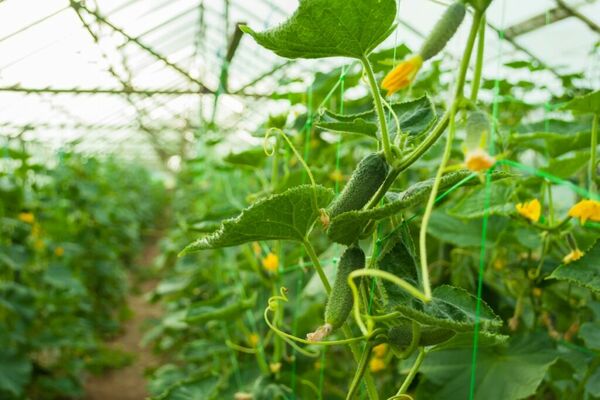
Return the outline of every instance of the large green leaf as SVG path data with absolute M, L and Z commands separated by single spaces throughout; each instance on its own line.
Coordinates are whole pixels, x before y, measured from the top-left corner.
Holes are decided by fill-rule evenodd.
M 360 59 L 368 54 L 392 32 L 396 11 L 396 0 L 301 0 L 298 8 L 290 18 L 277 27 L 259 33 L 246 26 L 240 27 L 243 31 L 249 34 L 262 46 L 283 57 L 292 58 L 319 58 L 340 56 Z
M 330 239 L 338 243 L 350 245 L 360 234 L 367 223 L 371 220 L 378 220 L 386 218 L 398 213 L 410 207 L 422 204 L 429 195 L 434 181 L 432 178 L 418 183 L 401 193 L 389 193 L 387 197 L 391 202 L 381 207 L 373 209 L 352 211 L 341 214 L 332 219 L 327 233 Z M 461 170 L 443 176 L 440 183 L 440 190 L 446 189 L 471 176 L 472 178 L 465 181 L 463 185 L 472 185 L 480 183 L 478 179 L 474 179 L 476 175 L 467 170 Z M 493 174 L 493 178 L 500 178 L 508 176 L 504 173 L 499 171 Z
M 509 181 L 491 182 L 489 189 L 484 186 L 475 188 L 470 193 L 466 194 L 460 202 L 456 206 L 449 210 L 449 214 L 461 218 L 482 218 L 487 211 L 488 215 L 509 215 L 515 212 L 515 204 L 511 200 L 514 193 L 514 184 Z
M 408 301 L 404 301 L 395 305 L 394 309 L 400 312 L 406 317 L 422 324 L 440 327 L 464 332 L 472 330 L 475 324 L 476 314 L 476 298 L 463 289 L 447 285 L 443 285 L 434 289 L 432 293 L 432 301 L 425 303 L 413 297 Z M 480 313 L 479 318 L 481 330 L 488 330 L 502 326 L 502 321 L 483 300 L 480 305 Z
M 578 332 L 579 337 L 583 339 L 587 348 L 600 351 L 600 321 L 593 322 L 587 322 L 581 325 L 580 331 Z
M 552 272 L 552 274 L 546 279 L 555 279 L 568 281 L 588 288 L 596 292 L 600 292 L 600 240 L 597 240 L 591 248 L 585 251 L 584 256 L 578 260 L 568 264 L 562 264 Z
M 257 202 L 246 209 L 237 217 L 223 221 L 220 229 L 208 236 L 191 243 L 182 251 L 181 255 L 201 250 L 233 246 L 253 241 L 268 240 L 291 240 L 302 241 L 313 223 L 318 216 L 318 211 L 314 210 L 313 201 L 314 192 L 316 193 L 318 208 L 326 207 L 333 197 L 333 191 L 321 186 L 302 185 L 288 190 L 283 193 L 271 196 Z
M 402 132 L 411 136 L 416 136 L 428 130 L 437 118 L 435 112 L 435 108 L 428 96 L 423 96 L 419 98 L 403 102 L 397 102 L 390 105 L 398 117 L 400 126 Z M 377 116 L 374 110 L 364 112 L 356 114 L 338 114 L 325 110 L 320 116 L 317 126 L 332 131 L 347 133 L 357 133 L 377 138 L 378 129 Z M 391 124 L 389 124 L 391 136 L 396 135 L 397 128 L 393 119 Z
M 525 335 L 512 338 L 505 346 L 483 347 L 478 350 L 474 400 L 512 400 L 523 399 L 534 394 L 549 368 L 557 358 L 557 353 L 553 350 L 552 345 L 545 335 Z M 463 399 L 469 398 L 472 357 L 472 346 L 463 346 L 452 349 L 448 348 L 430 351 L 425 359 L 420 370 L 426 377 L 426 385 L 437 386 L 437 390 L 428 390 L 428 399 L 432 400 Z
M 0 352 L 0 397 L 2 397 L 2 393 L 17 397 L 19 397 L 23 394 L 24 386 L 29 382 L 31 374 L 32 368 L 31 362 L 25 357 L 3 348 Z
M 590 157 L 589 151 L 582 151 L 569 156 L 560 158 L 553 158 L 549 160 L 548 166 L 543 168 L 544 171 L 562 179 L 566 179 L 572 176 L 586 166 L 589 161 Z
M 459 247 L 480 247 L 482 239 L 482 219 L 462 219 L 449 215 L 443 210 L 434 210 L 428 228 L 428 233 L 439 240 L 453 244 Z M 505 229 L 509 224 L 509 219 L 499 216 L 490 216 L 488 222 L 488 229 L 485 242 L 486 246 L 493 246 Z
M 567 109 L 572 111 L 577 114 L 600 114 L 600 89 L 595 91 L 575 98 L 563 105 L 562 109 Z

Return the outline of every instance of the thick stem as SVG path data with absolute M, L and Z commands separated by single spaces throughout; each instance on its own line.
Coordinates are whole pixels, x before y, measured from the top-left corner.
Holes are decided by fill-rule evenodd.
M 403 383 L 396 395 L 397 396 L 401 396 L 399 395 L 405 394 L 417 373 L 423 360 L 425 355 L 425 351 L 423 347 L 421 347 L 415 361 Z
M 361 356 L 359 363 L 352 380 L 347 393 L 346 400 L 351 400 L 354 396 L 360 385 L 362 378 L 365 373 L 372 350 L 372 346 L 370 343 L 366 343 Z
M 461 62 L 454 98 L 450 107 L 449 126 L 449 130 L 442 160 L 438 169 L 435 179 L 426 207 L 421 224 L 419 239 L 421 270 L 423 285 L 423 292 L 429 300 L 431 297 L 431 288 L 429 279 L 426 242 L 427 228 L 433 209 L 443 172 L 450 157 L 455 131 L 455 117 L 459 104 L 462 101 L 467 69 L 470 61 L 471 56 L 481 19 L 481 14 L 477 12 L 474 17 L 466 47 Z
M 476 59 L 474 72 L 471 89 L 471 94 L 470 99 L 474 104 L 477 100 L 481 81 L 483 61 L 485 42 L 486 20 L 485 15 L 481 18 L 478 35 L 477 42 L 478 40 Z
M 372 67 L 367 57 L 363 56 L 361 60 L 365 73 L 367 77 L 374 101 L 376 114 L 377 114 L 381 131 L 381 136 L 384 154 L 387 161 L 392 166 L 394 158 L 391 149 L 388 129 L 380 93 Z
M 596 113 L 593 118 L 592 124 L 591 135 L 591 145 L 590 152 L 591 150 L 590 159 L 590 169 L 589 173 L 590 177 L 589 188 L 588 188 L 590 192 L 594 192 L 596 188 L 597 166 L 597 157 L 598 135 L 598 121 L 599 117 Z

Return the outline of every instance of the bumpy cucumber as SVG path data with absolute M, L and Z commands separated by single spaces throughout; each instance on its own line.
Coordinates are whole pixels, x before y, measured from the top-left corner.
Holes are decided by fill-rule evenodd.
M 422 57 L 424 61 L 433 57 L 441 51 L 456 32 L 463 20 L 466 13 L 466 7 L 461 1 L 456 1 L 448 7 L 440 19 L 435 25 L 423 44 L 419 53 Z
M 325 323 L 330 325 L 332 329 L 336 329 L 342 326 L 346 320 L 353 306 L 353 298 L 351 289 L 348 284 L 348 275 L 353 271 L 359 269 L 364 268 L 365 264 L 365 254 L 358 246 L 352 246 L 347 248 L 341 257 L 338 268 L 336 277 L 325 310 Z
M 449 329 L 438 328 L 438 327 L 425 326 L 421 328 L 421 334 L 419 342 L 419 346 L 432 346 L 447 341 L 455 335 L 455 332 Z M 396 346 L 405 347 L 411 343 L 412 339 L 412 327 L 409 325 L 398 325 L 390 328 L 388 332 L 389 343 Z
M 389 169 L 388 165 L 383 154 L 377 153 L 372 153 L 361 160 L 352 175 L 349 181 L 340 194 L 330 205 L 327 210 L 330 220 L 339 214 L 349 211 L 362 209 L 377 191 L 385 179 Z

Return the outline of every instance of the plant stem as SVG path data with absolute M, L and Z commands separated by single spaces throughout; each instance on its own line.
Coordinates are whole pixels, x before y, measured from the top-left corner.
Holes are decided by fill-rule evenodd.
M 381 131 L 381 136 L 384 154 L 388 164 L 393 165 L 394 157 L 392 153 L 391 148 L 388 130 L 385 114 L 379 90 L 371 64 L 367 57 L 363 56 L 361 60 L 365 73 L 367 77 L 374 101 L 375 106 L 375 110 L 377 114 Z
M 478 36 L 477 40 L 478 42 L 476 58 L 474 73 L 471 88 L 471 94 L 470 99 L 474 104 L 477 100 L 477 99 L 481 81 L 483 60 L 485 43 L 486 19 L 484 14 L 480 22 Z
M 371 353 L 372 349 L 372 345 L 370 343 L 366 343 L 361 355 L 359 363 L 349 387 L 346 398 L 346 400 L 351 400 L 356 392 L 360 385 L 360 382 L 366 370 Z
M 317 255 L 312 245 L 307 238 L 303 242 L 303 243 L 307 253 L 312 262 L 314 267 L 317 272 L 328 295 L 330 294 L 331 290 L 331 286 L 326 275 L 325 274 Z
M 591 135 L 591 139 L 590 170 L 589 175 L 590 173 L 589 191 L 594 192 L 596 187 L 597 165 L 597 157 L 598 135 L 598 121 L 599 117 L 598 114 L 594 114 L 592 122 Z
M 471 55 L 481 20 L 481 13 L 476 12 L 474 16 L 466 47 L 461 62 L 454 98 L 450 107 L 449 126 L 449 130 L 444 151 L 426 207 L 421 224 L 419 237 L 419 241 L 421 268 L 421 273 L 423 284 L 423 291 L 426 298 L 431 299 L 431 288 L 429 278 L 427 258 L 427 249 L 426 244 L 427 228 L 433 209 L 443 172 L 450 157 L 455 131 L 455 118 L 459 103 L 462 100 L 467 69 L 470 61 Z
M 328 295 L 331 291 L 331 286 L 323 270 L 317 255 L 313 247 L 309 241 L 306 238 L 303 243 L 309 257 L 318 273 L 323 285 L 325 288 Z M 372 377 L 367 370 L 364 374 L 364 378 L 370 400 L 379 400 L 379 398 L 375 384 Z M 351 351 L 356 362 L 360 362 L 360 350 L 357 343 L 349 343 Z M 346 323 L 341 329 L 346 339 L 353 338 L 353 333 L 349 326 Z
M 403 383 L 395 396 L 399 396 L 405 394 L 417 373 L 423 360 L 425 355 L 425 351 L 423 347 L 421 347 L 415 361 Z

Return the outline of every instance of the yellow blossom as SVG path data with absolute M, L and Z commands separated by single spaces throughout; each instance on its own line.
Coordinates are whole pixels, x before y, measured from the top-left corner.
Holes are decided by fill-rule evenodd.
M 542 293 L 542 289 L 536 287 L 532 289 L 532 293 L 534 297 L 541 297 Z
M 541 203 L 536 199 L 535 199 L 522 203 L 516 204 L 516 208 L 519 214 L 528 219 L 534 222 L 539 221 L 541 214 Z
M 563 262 L 564 264 L 568 264 L 581 258 L 584 254 L 581 250 L 577 249 L 573 250 L 563 258 Z
M 493 166 L 496 161 L 495 158 L 490 155 L 484 149 L 478 148 L 467 153 L 465 157 L 465 164 L 466 168 L 472 171 L 477 172 L 484 171 L 488 169 Z
M 385 343 L 383 343 L 378 345 L 373 348 L 373 353 L 374 353 L 376 357 L 383 358 L 385 355 L 387 351 L 387 344 Z
M 259 338 L 258 334 L 254 333 L 252 333 L 248 336 L 247 340 L 249 344 L 253 347 L 255 347 L 257 346 L 259 342 Z
M 318 361 L 315 361 L 313 365 L 315 370 L 320 370 L 322 367 L 322 362 L 321 364 L 320 360 L 316 360 Z
M 506 265 L 506 261 L 502 258 L 496 258 L 493 263 L 494 270 L 495 269 L 499 271 L 503 269 Z
M 329 176 L 330 179 L 336 182 L 342 182 L 344 178 L 344 177 L 340 170 L 338 169 L 336 169 L 330 173 Z
M 581 201 L 576 204 L 569 210 L 568 215 L 571 217 L 579 218 L 581 223 L 581 224 L 585 224 L 586 221 L 589 220 L 596 222 L 600 222 L 600 202 L 593 200 L 586 200 Z
M 252 245 L 251 245 L 255 255 L 257 256 L 261 254 L 261 248 L 259 243 L 257 242 L 252 242 Z
M 21 212 L 20 214 L 19 212 L 18 219 L 21 221 L 26 223 L 31 224 L 35 221 L 35 217 L 34 217 L 33 213 L 27 212 Z
M 423 58 L 419 55 L 415 55 L 400 63 L 386 75 L 382 82 L 381 87 L 387 91 L 387 96 L 391 95 L 399 90 L 404 89 L 412 83 L 421 67 L 423 63 Z
M 271 373 L 275 374 L 279 372 L 281 369 L 282 364 L 279 362 L 275 363 L 270 363 L 269 366 Z
M 273 253 L 268 253 L 266 257 L 262 259 L 262 264 L 265 269 L 271 272 L 273 272 L 277 271 L 279 265 L 279 261 L 278 256 Z
M 54 249 L 54 254 L 59 257 L 61 257 L 64 253 L 64 248 L 59 246 Z
M 44 241 L 41 239 L 36 239 L 34 243 L 34 247 L 35 249 L 40 251 L 44 249 L 45 245 Z
M 377 372 L 381 371 L 385 369 L 385 363 L 383 359 L 379 357 L 374 357 L 370 360 L 369 364 L 369 368 L 371 372 Z

